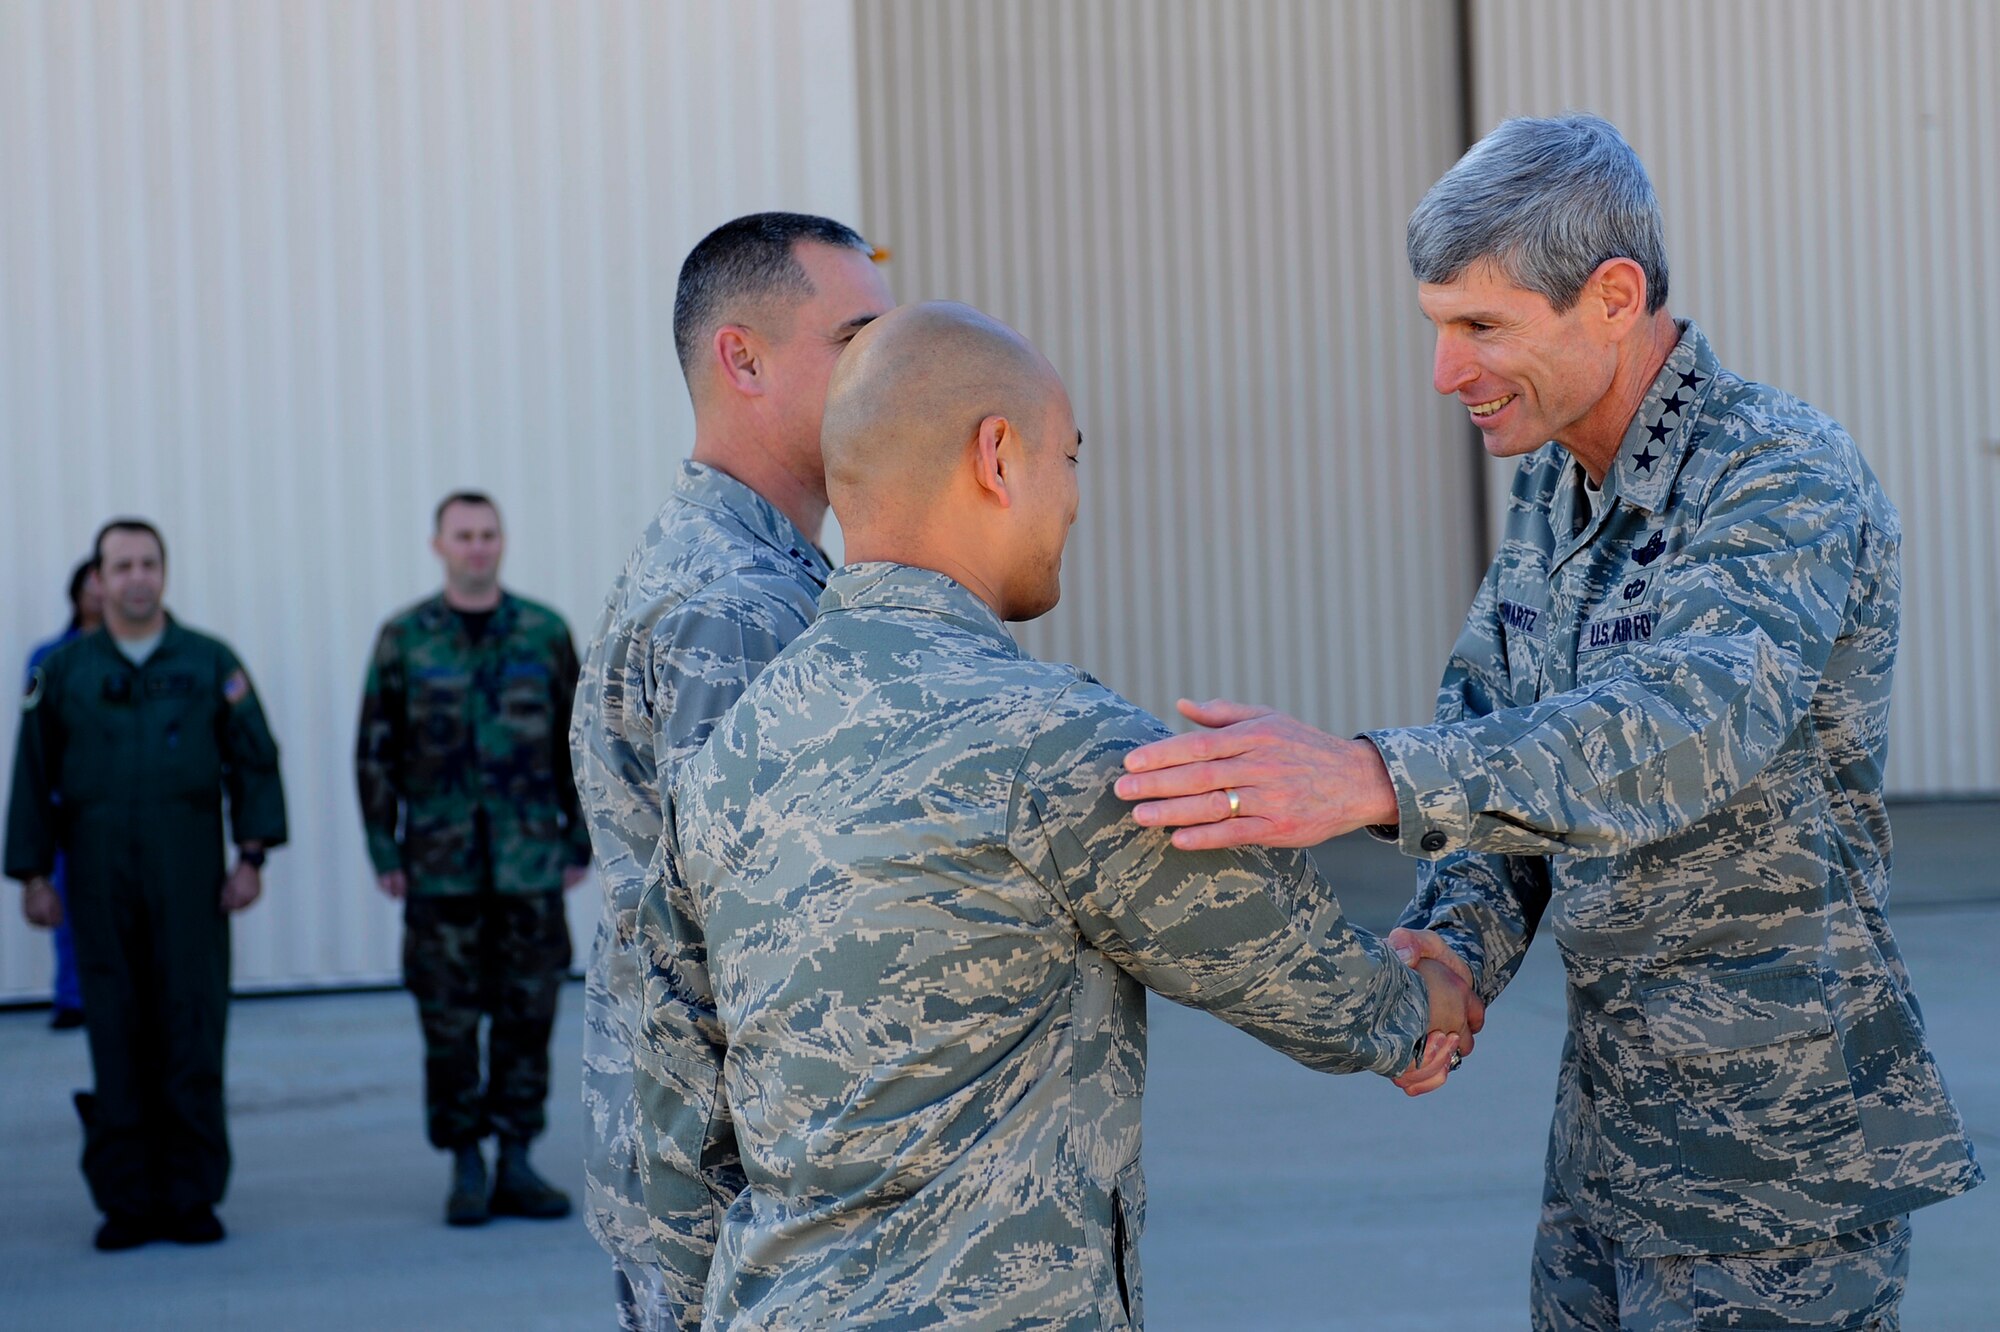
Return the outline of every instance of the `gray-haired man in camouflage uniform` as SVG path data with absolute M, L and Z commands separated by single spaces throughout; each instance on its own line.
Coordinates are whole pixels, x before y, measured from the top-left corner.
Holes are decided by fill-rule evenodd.
M 1041 615 L 1057 602 L 1061 555 L 1078 503 L 1076 422 L 1057 374 L 1018 334 L 962 305 L 900 308 L 868 327 L 841 361 L 828 395 L 823 439 L 829 492 L 853 561 L 831 576 L 816 622 L 766 668 L 669 783 L 668 854 L 640 906 L 641 944 L 653 954 L 639 1058 L 653 1214 L 689 1255 L 712 1240 L 703 1303 L 682 1310 L 684 1325 L 720 1328 L 1119 1328 L 1141 1324 L 1138 1245 L 1146 1204 L 1139 1155 L 1146 988 L 1213 1012 L 1301 1062 L 1328 1071 L 1408 1072 L 1429 1030 L 1446 1033 L 1418 1069 L 1435 1074 L 1466 1032 L 1468 991 L 1435 961 L 1407 968 L 1382 941 L 1353 928 L 1305 855 L 1256 851 L 1190 855 L 1131 823 L 1109 786 L 1125 751 L 1165 733 L 1157 721 L 1076 670 L 1026 657 L 1002 623 Z
M 680 273 L 674 333 L 695 410 L 696 445 L 674 492 L 646 530 L 614 586 L 585 661 L 570 735 L 580 794 L 607 900 L 586 974 L 583 1079 L 590 1130 L 586 1164 L 588 1226 L 616 1263 L 620 1325 L 630 1330 L 672 1326 L 670 1307 L 700 1302 L 700 1285 L 662 1288 L 690 1267 L 677 1233 L 649 1228 L 635 1151 L 636 1108 L 630 1051 L 641 992 L 632 946 L 639 895 L 660 837 L 663 783 L 762 667 L 810 622 L 829 567 L 817 544 L 827 506 L 818 440 L 827 379 L 849 338 L 894 302 L 861 237 L 840 223 L 807 215 L 768 213 L 741 217 L 715 230 L 691 251 Z
M 1436 388 L 1463 401 L 1493 456 L 1521 456 L 1501 544 L 1446 668 L 1434 724 L 1339 740 L 1270 713 L 1219 702 L 1183 709 L 1207 727 L 1133 755 L 1120 785 L 1144 825 L 1182 824 L 1181 845 L 1301 845 L 1374 824 L 1425 863 L 1405 922 L 1411 947 L 1463 956 L 1489 1002 L 1511 978 L 1545 908 L 1568 974 L 1569 1016 L 1532 1277 L 1532 1322 L 1542 1329 L 1896 1328 L 1908 1257 L 1908 1211 L 1970 1189 L 1983 1177 L 1927 1047 L 1910 981 L 1885 918 L 1889 849 L 1882 771 L 1900 595 L 1898 518 L 1848 435 L 1810 405 L 1726 371 L 1697 327 L 1669 316 L 1661 219 L 1646 172 L 1613 127 L 1592 116 L 1509 121 L 1471 150 L 1418 204 L 1407 234 L 1422 307 L 1437 329 Z

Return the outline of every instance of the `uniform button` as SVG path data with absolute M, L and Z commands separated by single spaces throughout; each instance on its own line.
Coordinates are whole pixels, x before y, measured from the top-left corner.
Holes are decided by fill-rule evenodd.
M 1423 851 L 1433 853 L 1443 850 L 1448 844 L 1447 835 L 1438 830 L 1432 830 L 1423 834 L 1419 844 Z

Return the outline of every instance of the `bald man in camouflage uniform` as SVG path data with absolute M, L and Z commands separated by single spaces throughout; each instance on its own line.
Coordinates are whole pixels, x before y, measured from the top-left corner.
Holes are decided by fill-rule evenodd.
M 639 1061 L 655 1217 L 691 1236 L 715 1236 L 703 1305 L 683 1311 L 683 1325 L 719 1328 L 1123 1328 L 1143 1322 L 1138 1247 L 1145 1216 L 1139 1111 L 1144 1079 L 1145 988 L 1210 1011 L 1311 1068 L 1394 1075 L 1410 1069 L 1429 1028 L 1460 1030 L 1455 984 L 1408 968 L 1379 940 L 1347 924 L 1329 887 L 1302 853 L 1187 854 L 1130 823 L 1109 785 L 1124 751 L 1165 734 L 1159 722 L 1071 667 L 1037 662 L 1017 648 L 1002 621 L 1037 617 L 1056 603 L 1061 552 L 1077 507 L 1077 429 L 1059 378 L 1019 335 L 961 305 L 900 308 L 862 333 L 836 373 L 823 428 L 830 494 L 855 561 L 832 575 L 815 623 L 767 668 L 671 781 L 670 854 L 641 904 L 642 941 L 653 954 Z
M 675 331 L 696 414 L 695 457 L 627 560 L 587 652 L 570 736 L 581 797 L 606 898 L 586 978 L 583 1095 L 589 1117 L 586 1217 L 592 1233 L 615 1260 L 619 1325 L 631 1332 L 673 1326 L 671 1308 L 700 1302 L 699 1280 L 669 1297 L 664 1284 L 689 1268 L 678 1234 L 650 1224 L 641 1187 L 631 1053 L 640 999 L 634 913 L 660 836 L 663 783 L 762 667 L 810 623 L 830 568 L 816 543 L 826 512 L 818 433 L 826 379 L 848 337 L 894 303 L 860 236 L 839 223 L 806 215 L 757 213 L 720 226 L 690 253 L 680 275 Z
M 1361 825 L 1381 825 L 1421 867 L 1410 943 L 1461 953 L 1489 1001 L 1507 984 L 1545 911 L 1567 972 L 1569 1014 L 1533 1269 L 1532 1320 L 1537 1329 L 1895 1328 L 1907 1270 L 1910 1210 L 1967 1191 L 1983 1178 L 1924 1036 L 1915 995 L 1885 915 L 1890 844 L 1882 781 L 1900 594 L 1898 518 L 1850 437 L 1821 412 L 1723 368 L 1700 329 L 1669 317 L 1659 211 L 1642 167 L 1614 128 L 1593 116 L 1508 122 L 1468 153 L 1418 206 L 1408 232 L 1420 302 L 1437 329 L 1436 388 L 1460 397 L 1494 456 L 1521 456 L 1499 549 L 1448 663 L 1433 726 L 1372 731 L 1351 742 L 1219 704 L 1190 710 L 1222 731 L 1181 737 L 1134 757 L 1122 786 L 1148 825 L 1214 820 L 1224 784 L 1237 792 L 1243 818 L 1182 829 L 1189 844 L 1314 842 Z

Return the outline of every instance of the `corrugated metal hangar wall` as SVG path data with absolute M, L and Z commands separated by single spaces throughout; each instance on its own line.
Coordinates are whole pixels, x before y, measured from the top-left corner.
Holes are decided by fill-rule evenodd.
M 1589 106 L 1621 123 L 1653 170 L 1667 208 L 1676 311 L 1699 319 L 1734 366 L 1804 394 L 1849 424 L 1906 515 L 1910 591 L 1892 778 L 1904 792 L 2000 789 L 1992 683 L 2000 657 L 2000 273 L 2000 113 L 1978 56 L 2000 49 L 1993 11 L 1976 0 L 1603 4 L 1574 0 L 1349 0 L 855 1 L 715 5 L 131 2 L 0 4 L 0 524 L 0 660 L 16 661 L 60 623 L 62 580 L 103 516 L 137 510 L 160 520 L 172 545 L 171 605 L 243 651 L 283 742 L 295 843 L 271 862 L 268 898 L 237 925 L 237 980 L 245 989 L 393 976 L 396 915 L 371 889 L 350 782 L 351 714 L 378 619 L 433 586 L 428 508 L 449 487 L 486 486 L 508 510 L 511 583 L 562 608 L 586 635 L 611 576 L 691 439 L 670 333 L 673 274 L 688 245 L 717 220 L 757 207 L 797 207 L 854 219 L 895 254 L 889 274 L 903 299 L 949 294 L 993 309 L 1038 339 L 1070 381 L 1087 437 L 1085 495 L 1062 608 L 1023 635 L 1035 651 L 1076 661 L 1158 710 L 1182 692 L 1268 700 L 1333 728 L 1420 717 L 1478 567 L 1478 464 L 1460 414 L 1429 390 L 1429 344 L 1401 258 L 1404 216 L 1465 140 L 1506 114 Z M 44 992 L 47 938 L 22 924 L 10 890 L 0 918 L 0 999 Z
M 728 4 L 434 4 L 424 0 L 303 0 L 291 4 L 125 1 L 91 4 L 0 3 L 0 439 L 8 482 L 0 496 L 0 658 L 10 672 L 62 622 L 64 581 L 104 516 L 133 511 L 158 519 L 170 545 L 169 607 L 236 645 L 256 680 L 281 745 L 294 840 L 269 863 L 266 899 L 237 921 L 235 977 L 242 988 L 394 977 L 400 928 L 395 907 L 375 891 L 362 842 L 350 760 L 362 672 L 378 621 L 438 584 L 427 542 L 434 501 L 459 485 L 489 489 L 510 526 L 509 583 L 562 609 L 579 639 L 590 632 L 612 578 L 693 441 L 670 327 L 680 257 L 720 219 L 775 206 L 855 216 L 860 200 L 852 10 L 805 0 Z M 48 937 L 24 926 L 11 883 L 0 916 L 0 996 L 46 993 Z M 587 943 L 596 913 L 589 884 L 570 895 L 577 939 Z
M 1907 591 L 1889 779 L 1898 793 L 2000 791 L 2000 91 L 1988 69 L 2000 48 L 2000 8 L 1977 0 L 1682 0 L 1654 5 L 1572 0 L 1105 0 L 1004 0 L 976 5 L 859 0 L 867 225 L 897 250 L 900 297 L 963 297 L 1015 321 L 1048 351 L 1075 394 L 1086 435 L 1085 493 L 1063 606 L 1025 636 L 1039 653 L 1075 660 L 1157 711 L 1181 694 L 1224 693 L 1279 706 L 1337 730 L 1422 717 L 1484 552 L 1474 532 L 1476 446 L 1460 412 L 1431 391 L 1430 348 L 1401 247 L 1407 212 L 1468 142 L 1510 115 L 1594 109 L 1623 127 L 1653 174 L 1666 214 L 1673 312 L 1701 323 L 1728 365 L 1801 395 L 1844 421 L 1904 514 Z M 1497 514 L 1513 464 L 1488 464 L 1487 498 Z
M 1044 349 L 1071 388 L 1084 438 L 1083 505 L 1066 560 L 1064 602 L 1022 638 L 1038 654 L 1072 660 L 1164 716 L 1179 695 L 1268 701 L 1335 729 L 1427 717 L 1438 671 L 1475 583 L 1475 490 L 1462 411 L 1429 391 L 1430 342 L 1400 258 L 1409 206 L 1461 150 L 1453 4 L 1302 0 L 1247 4 L 1137 0 L 936 5 L 919 0 L 860 0 L 865 225 L 895 251 L 899 298 L 962 298 L 1012 322 Z
M 1859 443 L 1903 517 L 1905 593 L 1889 773 L 1894 791 L 1943 794 L 2000 790 L 2000 254 L 2000 7 L 1982 0 L 1685 0 L 1673 4 L 1608 5 L 1586 0 L 1482 0 L 1472 6 L 1476 127 L 1481 134 L 1505 117 L 1588 107 L 1619 124 L 1649 167 L 1666 216 L 1672 311 L 1700 322 L 1727 366 L 1798 394 L 1840 420 Z

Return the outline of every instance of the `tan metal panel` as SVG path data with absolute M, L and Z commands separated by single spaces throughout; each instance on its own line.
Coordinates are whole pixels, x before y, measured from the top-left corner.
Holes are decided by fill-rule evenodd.
M 1650 168 L 1666 214 L 1673 311 L 1699 321 L 1731 368 L 1800 395 L 1834 416 L 1854 435 L 1903 515 L 1906 589 L 1889 782 L 1898 793 L 1972 793 L 2000 788 L 2000 400 L 2000 94 L 1989 69 L 2000 48 L 2000 13 L 1984 0 L 1686 0 L 1664 5 L 1604 4 L 1593 0 L 1482 0 L 1474 6 L 1476 118 L 1482 132 L 1510 115 L 1593 109 L 1620 126 Z
M 1471 470 L 1464 421 L 1430 390 L 1430 345 L 1402 256 L 1403 223 L 1418 196 L 1458 152 L 1453 5 L 1304 0 L 1119 0 L 1083 5 L 1044 0 L 942 6 L 919 0 L 859 0 L 857 20 L 867 229 L 896 253 L 891 273 L 901 298 L 954 297 L 986 308 L 1034 337 L 1066 377 L 1084 434 L 1084 503 L 1066 563 L 1063 604 L 1021 636 L 1037 654 L 1072 660 L 1163 715 L 1178 695 L 1227 695 L 1275 704 L 1337 729 L 1422 719 L 1474 581 Z
M 351 785 L 352 725 L 366 653 L 381 618 L 435 586 L 427 541 L 432 503 L 454 486 L 489 488 L 510 522 L 509 583 L 557 606 L 587 635 L 617 568 L 692 442 L 671 332 L 673 285 L 685 249 L 715 223 L 752 208 L 800 208 L 854 218 L 860 201 L 852 11 L 806 0 L 700 5 L 311 0 L 295 4 L 101 0 L 75 5 L 0 3 L 0 327 L 0 588 L 0 660 L 10 672 L 61 620 L 63 582 L 100 520 L 117 511 L 154 516 L 169 537 L 172 608 L 237 645 L 254 674 L 282 745 L 294 840 L 270 862 L 267 899 L 237 924 L 236 979 L 249 988 L 390 978 L 396 973 L 396 912 L 373 891 Z M 0 999 L 46 992 L 48 938 L 25 927 L 11 899 L 0 915 Z M 570 899 L 581 940 L 594 917 L 592 889 Z

